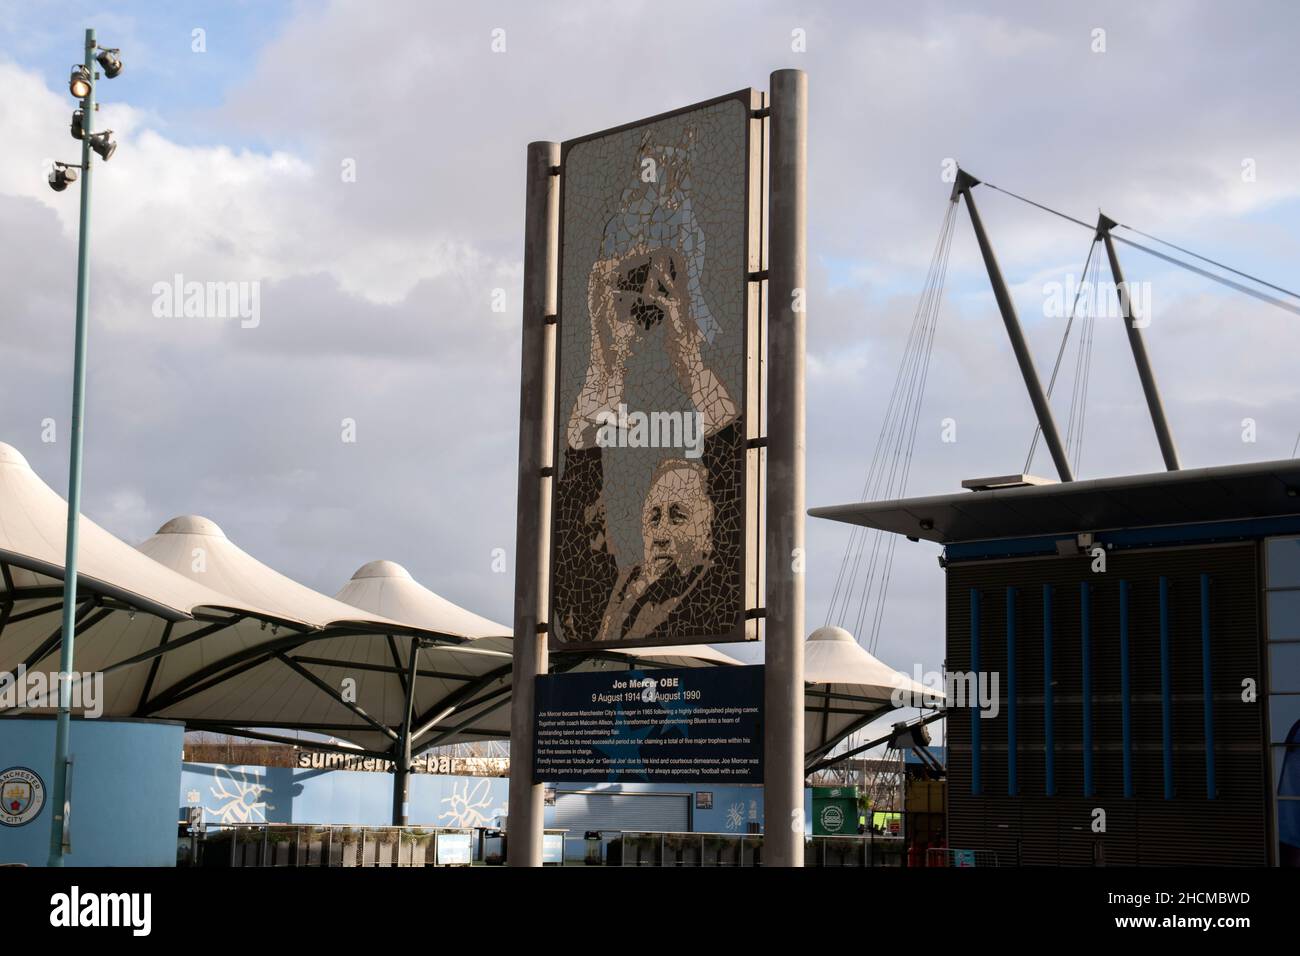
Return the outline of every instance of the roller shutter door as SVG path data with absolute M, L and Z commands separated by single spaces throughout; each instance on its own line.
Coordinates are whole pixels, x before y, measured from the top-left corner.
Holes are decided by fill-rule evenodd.
M 625 793 L 559 791 L 556 795 L 554 826 L 572 831 L 605 830 L 689 832 L 690 828 L 689 795 L 679 794 Z

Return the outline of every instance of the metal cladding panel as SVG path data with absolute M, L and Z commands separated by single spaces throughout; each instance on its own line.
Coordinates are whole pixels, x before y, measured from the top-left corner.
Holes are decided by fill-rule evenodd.
M 671 832 L 690 832 L 689 795 L 638 793 L 613 793 L 558 791 L 556 795 L 554 827 L 583 832 L 593 830 Z
M 1021 818 L 1021 829 L 1022 839 L 1019 858 L 1020 865 L 1040 865 L 1056 861 L 1059 853 L 1058 806 L 1055 801 L 1022 799 L 1015 802 Z
M 970 589 L 981 590 L 980 667 L 1001 673 L 999 714 L 981 719 L 981 795 L 971 795 L 971 720 L 962 712 L 948 721 L 950 838 L 952 847 L 996 850 L 1000 860 L 1032 865 L 1217 864 L 1260 865 L 1267 863 L 1264 729 L 1261 704 L 1242 701 L 1242 680 L 1262 677 L 1257 544 L 1240 544 L 1109 552 L 1105 573 L 1093 573 L 1089 556 L 1000 560 L 950 565 L 947 572 L 947 667 L 956 673 L 970 669 Z M 1018 796 L 1007 795 L 1006 587 L 1016 586 Z M 1211 668 L 1216 796 L 1207 799 L 1200 591 L 1201 574 L 1210 575 Z M 1129 642 L 1133 799 L 1124 798 L 1119 585 L 1121 579 L 1129 582 Z M 1159 577 L 1168 578 L 1173 800 L 1165 800 L 1159 594 Z M 1090 584 L 1093 795 L 1084 795 L 1081 582 Z M 1043 584 L 1052 585 L 1052 658 L 1055 798 L 1046 795 Z M 1091 823 L 1096 807 L 1106 812 L 1106 832 L 1094 833 Z

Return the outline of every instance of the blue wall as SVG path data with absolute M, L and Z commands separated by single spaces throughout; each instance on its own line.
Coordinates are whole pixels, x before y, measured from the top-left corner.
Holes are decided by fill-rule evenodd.
M 184 763 L 180 777 L 180 806 L 202 806 L 206 823 L 296 823 L 385 826 L 391 823 L 393 777 L 390 773 Z M 409 790 L 409 818 L 413 826 L 495 826 L 496 818 L 507 813 L 507 778 L 476 778 L 412 773 Z
M 391 823 L 392 775 L 378 772 L 214 765 L 185 763 L 182 771 L 179 805 L 202 806 L 206 823 L 296 823 L 383 826 Z M 414 826 L 494 826 L 508 808 L 508 779 L 411 774 L 409 819 Z M 713 793 L 713 808 L 693 810 L 694 831 L 746 833 L 749 821 L 763 822 L 763 792 L 761 786 L 702 784 L 593 783 L 589 784 L 556 784 L 557 790 L 684 793 L 702 790 Z M 806 826 L 811 832 L 811 797 L 806 790 Z M 554 808 L 547 807 L 546 826 L 552 825 Z
M 72 852 L 65 859 L 69 866 L 174 866 L 176 857 L 177 809 L 175 783 L 181 772 L 183 727 L 176 722 L 73 719 L 71 726 L 70 751 L 73 757 L 71 834 Z M 0 771 L 20 765 L 38 773 L 45 785 L 45 805 L 34 819 L 19 827 L 0 826 L 0 862 L 45 866 L 47 860 L 50 834 L 55 720 L 40 718 L 0 718 Z

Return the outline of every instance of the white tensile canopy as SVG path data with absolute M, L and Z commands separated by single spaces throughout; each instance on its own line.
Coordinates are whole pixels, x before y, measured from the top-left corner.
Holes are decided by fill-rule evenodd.
M 376 561 L 363 566 L 333 599 L 293 581 L 239 549 L 211 520 L 190 516 L 171 520 L 136 550 L 83 517 L 80 530 L 76 671 L 106 673 L 103 713 L 108 716 L 150 716 L 184 720 L 191 727 L 280 740 L 279 731 L 304 731 L 339 738 L 377 755 L 391 755 L 407 716 L 407 683 L 414 666 L 410 721 L 415 751 L 455 742 L 509 737 L 512 641 L 509 628 L 460 607 L 424 587 L 393 561 Z M 0 443 L 0 672 L 58 670 L 67 506 L 12 447 Z M 822 628 L 806 642 L 806 754 L 811 765 L 853 732 L 893 708 L 894 688 L 924 693 L 925 688 L 874 658 L 840 628 Z M 591 655 L 552 655 L 556 671 L 611 667 L 734 665 L 759 648 L 692 646 L 632 649 Z M 27 710 L 44 709 L 50 701 L 27 701 Z
M 238 550 L 210 520 L 190 518 L 170 522 L 138 551 L 83 516 L 80 522 L 76 672 L 105 674 L 102 714 L 109 717 L 150 716 L 184 720 L 190 727 L 269 736 L 267 730 L 302 730 L 340 737 L 374 752 L 390 751 L 405 712 L 405 670 L 397 671 L 394 652 L 416 640 L 430 645 L 420 652 L 424 668 L 454 676 L 510 667 L 509 650 L 458 648 L 475 634 L 420 628 L 353 607 L 301 586 Z M 11 446 L 0 444 L 0 673 L 57 672 L 59 665 L 67 505 Z M 4 701 L 8 712 L 49 710 L 54 695 L 16 699 Z M 342 699 L 345 676 L 355 681 L 355 704 Z M 74 709 L 82 712 L 91 701 L 74 695 Z M 428 696 L 453 688 L 455 681 L 426 690 Z M 312 657 L 329 660 L 333 667 L 313 663 Z M 416 691 L 426 693 L 421 676 Z
M 376 560 L 362 566 L 335 596 L 336 600 L 369 612 L 432 630 L 456 634 L 470 639 L 510 637 L 511 628 L 474 613 L 442 597 L 416 581 L 402 565 L 388 560 Z
M 417 678 L 411 733 L 413 753 L 453 742 L 510 737 L 509 709 L 512 661 L 512 644 L 508 627 L 474 613 L 446 599 L 417 582 L 404 567 L 390 560 L 376 560 L 363 565 L 336 595 L 337 599 L 372 613 L 380 614 L 426 630 L 459 633 L 469 640 L 458 648 L 457 666 L 450 670 L 445 667 L 437 678 L 421 676 Z M 409 644 L 400 660 L 402 668 L 409 667 Z M 421 652 L 421 662 L 430 666 L 425 650 Z M 423 670 L 417 661 L 417 675 Z
M 271 634 L 261 647 L 233 654 L 171 689 L 159 699 L 153 715 L 181 718 L 194 728 L 236 732 L 233 727 L 311 731 L 344 739 L 372 753 L 390 753 L 407 718 L 407 688 L 413 664 L 412 727 L 421 727 L 481 680 L 510 675 L 510 650 L 472 645 L 475 638 L 499 629 L 489 621 L 445 601 L 428 625 L 395 619 L 321 594 L 277 572 L 236 546 L 212 520 L 188 515 L 171 520 L 139 547 L 145 555 L 185 576 L 277 612 L 307 621 L 314 630 Z M 445 743 L 501 736 L 499 727 L 480 727 L 467 720 L 438 742 Z M 360 591 L 372 586 L 373 564 L 358 583 Z
M 449 631 L 476 639 L 475 645 L 509 651 L 512 643 L 512 627 L 492 621 L 454 604 L 416 581 L 404 567 L 392 561 L 380 560 L 365 564 L 336 595 L 337 599 L 353 606 L 409 624 L 431 630 Z M 734 658 L 708 644 L 620 649 L 617 656 L 676 666 L 690 666 L 695 663 L 738 664 Z
M 203 668 L 217 658 L 252 647 L 262 640 L 263 622 L 302 626 L 302 622 L 280 617 L 167 570 L 83 517 L 80 523 L 76 671 L 105 673 L 104 713 L 113 716 L 133 716 L 155 686 Z M 35 474 L 23 456 L 8 444 L 0 445 L 0 673 L 59 671 L 67 503 Z M 27 699 L 25 710 L 42 709 L 48 701 Z
M 828 754 L 848 736 L 898 706 L 894 701 L 895 690 L 900 692 L 905 706 L 918 706 L 913 701 L 941 699 L 942 695 L 883 663 L 868 652 L 843 627 L 827 626 L 815 630 L 805 643 L 805 755 L 809 765 Z
M 511 628 L 479 616 L 443 598 L 415 580 L 406 569 L 393 561 L 379 560 L 363 565 L 335 597 L 359 608 L 429 630 L 454 630 L 474 639 L 457 650 L 472 654 L 480 652 L 511 657 L 512 645 Z M 511 673 L 508 663 L 505 667 L 494 666 L 478 669 L 460 688 L 421 710 L 415 709 L 413 750 L 418 753 L 431 747 L 467 738 L 463 728 L 472 726 L 477 736 L 509 737 Z M 696 666 L 711 664 L 734 665 L 736 660 L 707 645 L 639 649 L 597 659 L 586 658 L 572 670 L 619 665 Z

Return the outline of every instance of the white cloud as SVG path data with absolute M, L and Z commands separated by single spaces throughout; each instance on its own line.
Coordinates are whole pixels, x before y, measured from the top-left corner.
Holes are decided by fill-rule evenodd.
M 510 619 L 512 576 L 490 573 L 491 548 L 513 550 L 524 149 L 529 140 L 568 138 L 767 79 L 770 69 L 798 65 L 811 73 L 809 505 L 843 502 L 858 494 L 947 198 L 940 163 L 956 156 L 976 174 L 1091 221 L 1097 210 L 1247 268 L 1294 261 L 1300 234 L 1291 221 L 1300 187 L 1300 130 L 1291 122 L 1296 11 L 1278 4 L 1261 20 L 1215 4 L 1101 3 L 1088 10 L 1023 2 L 976 13 L 941 2 L 887 7 L 840 3 L 792 14 L 778 4 L 586 4 L 440 8 L 412 1 L 301 7 L 220 106 L 204 117 L 207 145 L 189 145 L 168 131 L 167 115 L 115 99 L 99 117 L 122 141 L 113 162 L 96 168 L 86 511 L 135 540 L 175 513 L 205 512 L 253 554 L 331 592 L 367 559 L 391 557 L 438 590 L 498 619 Z M 78 197 L 46 188 L 41 159 L 75 159 L 64 79 L 0 60 L 0 284 L 0 340 L 13 364 L 0 379 L 0 440 L 13 441 L 56 488 L 64 487 L 66 447 L 38 443 L 42 417 L 66 418 Z M 1132 278 L 1152 282 L 1160 313 L 1147 338 L 1176 434 L 1189 465 L 1285 456 L 1299 428 L 1295 319 L 1178 274 L 1135 252 L 1121 252 Z M 954 491 L 960 478 L 1019 469 L 1033 430 L 1032 416 L 962 210 L 909 490 Z M 1055 353 L 1063 323 L 1042 316 L 1041 283 L 1080 269 L 1089 233 L 983 189 L 976 195 L 1044 375 Z M 1099 324 L 1082 471 L 1092 476 L 1161 467 L 1121 328 Z M 879 652 L 894 666 L 936 668 L 942 655 L 942 576 L 930 546 L 900 542 Z M 180 272 L 189 280 L 261 281 L 263 324 L 153 318 L 151 286 Z M 809 626 L 822 620 L 848 529 L 810 520 Z M 1258 445 L 1242 446 L 1239 420 L 1249 414 L 1261 423 Z M 958 419 L 958 443 L 938 441 L 940 418 Z M 1090 53 L 1090 30 L 1107 27 L 1109 52 Z M 338 440 L 342 417 L 359 422 L 355 446 Z M 507 29 L 508 53 L 490 52 L 490 29 Z M 792 28 L 807 29 L 808 54 L 790 52 Z M 1257 182 L 1241 183 L 1240 161 L 1257 159 Z M 1068 377 L 1053 402 L 1062 419 L 1069 409 Z M 507 290 L 507 312 L 490 311 L 494 288 Z M 355 159 L 355 183 L 340 174 Z

